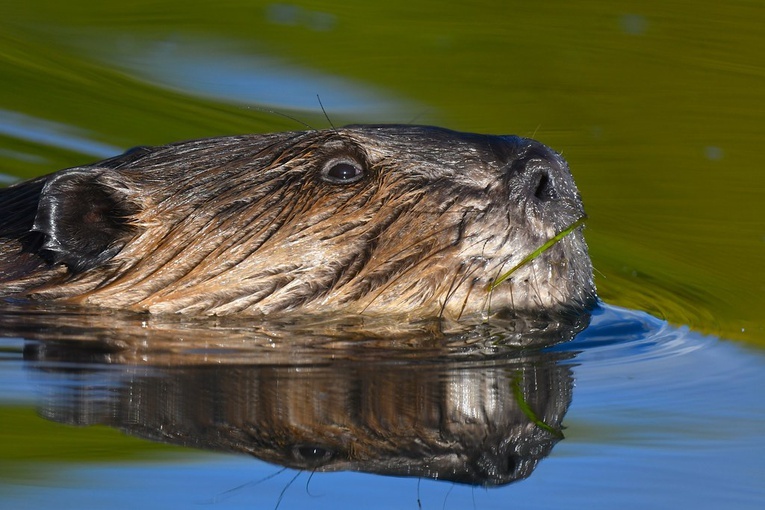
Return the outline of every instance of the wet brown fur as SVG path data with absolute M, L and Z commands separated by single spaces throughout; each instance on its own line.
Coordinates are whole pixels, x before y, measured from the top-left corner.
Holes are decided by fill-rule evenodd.
M 140 149 L 91 165 L 70 169 L 0 190 L 0 295 L 44 299 L 142 311 L 199 314 L 270 314 L 298 310 L 308 313 L 338 312 L 452 317 L 501 310 L 586 309 L 595 298 L 590 261 L 580 228 L 490 293 L 486 286 L 501 273 L 584 214 L 581 201 L 564 160 L 540 143 L 521 138 L 468 134 L 422 126 L 351 126 L 343 129 L 214 138 Z M 337 162 L 351 164 L 363 172 L 361 180 L 347 183 L 332 182 L 326 174 Z

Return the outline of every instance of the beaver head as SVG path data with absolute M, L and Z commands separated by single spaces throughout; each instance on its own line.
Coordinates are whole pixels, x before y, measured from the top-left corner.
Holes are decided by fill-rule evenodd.
M 579 194 L 564 159 L 541 143 L 521 137 L 466 134 L 433 127 L 389 125 L 205 139 L 134 150 L 100 163 L 65 170 L 0 191 L 0 293 L 154 312 L 176 312 L 202 314 L 268 314 L 293 310 L 309 313 L 328 312 L 457 317 L 503 310 L 524 311 L 582 310 L 592 304 L 595 294 L 591 265 L 580 227 L 513 273 L 511 278 L 490 290 L 491 282 L 584 215 Z

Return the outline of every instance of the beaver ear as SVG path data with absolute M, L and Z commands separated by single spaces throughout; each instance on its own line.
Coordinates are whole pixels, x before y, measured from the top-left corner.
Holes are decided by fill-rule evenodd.
M 52 258 L 53 262 L 66 264 L 73 272 L 81 272 L 99 265 L 113 257 L 124 245 L 134 228 L 129 222 L 129 217 L 139 211 L 138 207 L 128 199 L 127 188 L 116 181 L 116 175 L 111 172 L 97 169 L 73 169 L 56 173 L 48 179 L 41 193 L 32 230 L 43 234 L 44 240 L 41 250 Z

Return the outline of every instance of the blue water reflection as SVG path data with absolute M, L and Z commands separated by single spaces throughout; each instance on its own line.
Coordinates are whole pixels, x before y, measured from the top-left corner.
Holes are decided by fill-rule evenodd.
M 70 507 L 85 508 L 161 508 L 213 504 L 218 508 L 311 508 L 357 508 L 361 500 L 366 508 L 416 508 L 419 500 L 424 508 L 503 508 L 515 500 L 528 508 L 667 508 L 675 506 L 699 508 L 760 508 L 765 496 L 761 480 L 765 447 L 765 403 L 760 390 L 765 384 L 765 355 L 734 344 L 674 327 L 639 312 L 604 306 L 593 316 L 592 325 L 573 341 L 553 349 L 577 354 L 569 364 L 576 380 L 572 403 L 564 422 L 566 436 L 528 479 L 502 488 L 486 489 L 422 479 L 386 477 L 350 472 L 312 474 L 287 470 L 244 456 L 191 452 L 168 455 L 162 460 L 89 466 L 72 463 L 49 466 L 53 478 L 42 486 L 4 486 L 3 506 L 18 508 Z M 0 379 L 6 382 L 0 397 L 6 403 L 15 392 L 29 393 L 29 386 L 40 382 L 33 377 L 19 380 L 12 348 L 0 366 Z
M 87 154 L 95 157 L 106 158 L 121 153 L 123 149 L 109 144 L 96 141 L 93 135 L 70 125 L 33 117 L 22 113 L 0 109 L 0 134 L 36 144 Z M 22 159 L 31 159 L 37 161 L 41 158 L 38 154 L 31 154 L 22 156 Z
M 140 39 L 134 36 L 118 37 L 99 46 L 96 57 L 113 66 L 125 69 L 134 75 L 157 85 L 194 96 L 210 98 L 229 103 L 293 111 L 320 111 L 319 97 L 323 105 L 333 114 L 352 114 L 357 119 L 373 115 L 376 121 L 410 120 L 415 103 L 386 90 L 345 77 L 329 74 L 300 63 L 279 58 L 251 47 L 247 48 L 233 41 L 193 38 L 176 34 L 156 39 Z M 86 46 L 83 51 L 94 51 Z

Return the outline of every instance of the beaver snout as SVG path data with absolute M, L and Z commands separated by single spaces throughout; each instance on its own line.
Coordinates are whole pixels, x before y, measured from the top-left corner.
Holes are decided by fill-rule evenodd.
M 524 167 L 517 178 L 523 179 L 527 196 L 534 199 L 539 202 L 550 202 L 559 199 L 560 195 L 557 189 L 559 178 L 556 174 L 556 169 L 552 167 L 544 162 L 530 161 L 525 163 Z
M 549 202 L 558 200 L 570 194 L 571 185 L 567 166 L 558 153 L 537 141 L 529 139 L 520 139 L 520 142 L 516 142 L 519 147 L 518 153 L 512 155 L 513 159 L 506 172 L 506 178 L 520 183 L 523 198 L 530 198 L 540 202 Z
M 546 165 L 541 166 L 537 165 L 531 166 L 527 165 L 526 173 L 529 174 L 527 182 L 528 182 L 530 192 L 535 199 L 541 202 L 553 201 L 559 198 L 560 196 L 556 188 L 558 180 L 553 169 Z

